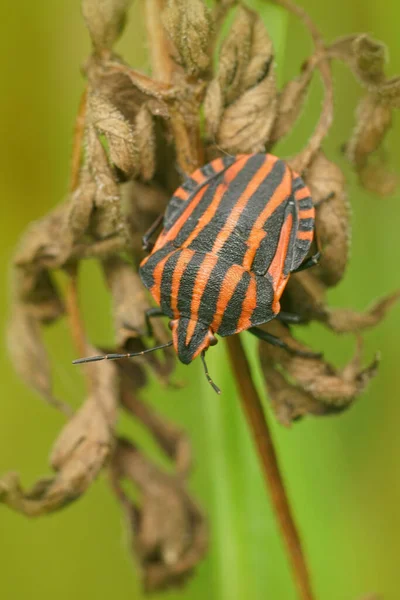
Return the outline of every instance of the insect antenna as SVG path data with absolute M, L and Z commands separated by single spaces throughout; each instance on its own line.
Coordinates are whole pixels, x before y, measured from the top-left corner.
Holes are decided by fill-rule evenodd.
M 172 340 L 164 344 L 150 348 L 144 350 L 139 352 L 121 354 L 115 353 L 95 356 L 82 358 L 74 360 L 72 364 L 78 364 L 98 361 L 103 360 L 115 360 L 125 358 L 129 358 L 139 356 L 158 350 L 172 346 L 173 342 Z
M 214 390 L 217 394 L 221 394 L 221 391 L 219 387 L 214 383 L 209 374 L 207 366 L 205 359 L 205 353 L 203 350 L 201 353 L 201 359 L 203 364 L 204 370 L 207 380 L 213 388 Z

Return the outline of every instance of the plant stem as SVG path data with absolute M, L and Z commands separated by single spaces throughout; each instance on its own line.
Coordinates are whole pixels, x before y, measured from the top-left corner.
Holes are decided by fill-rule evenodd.
M 228 352 L 239 392 L 242 408 L 247 420 L 261 463 L 265 482 L 271 498 L 277 519 L 290 561 L 294 579 L 301 600 L 310 600 L 314 599 L 308 570 L 299 534 L 294 519 L 286 492 L 275 449 L 262 403 L 252 378 L 250 367 L 239 334 L 227 339 Z

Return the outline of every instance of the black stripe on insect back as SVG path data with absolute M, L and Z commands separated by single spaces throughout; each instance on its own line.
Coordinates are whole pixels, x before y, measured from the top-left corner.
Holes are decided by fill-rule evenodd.
M 313 207 L 313 203 L 311 197 L 309 196 L 307 197 L 297 201 L 298 206 L 300 211 L 303 210 L 307 210 L 312 208 Z
M 218 330 L 219 335 L 224 336 L 233 334 L 237 329 L 242 310 L 243 305 L 250 282 L 250 274 L 244 271 L 243 274 L 235 289 L 235 290 L 224 311 L 224 315 L 220 326 Z
M 223 177 L 223 172 L 207 182 L 207 189 L 205 192 L 203 197 L 198 205 L 177 234 L 173 244 L 177 247 L 181 246 L 197 225 L 198 221 L 213 201 L 216 189 Z M 196 193 L 200 193 L 205 184 L 203 184 Z
M 207 283 L 202 296 L 198 316 L 199 320 L 210 325 L 212 323 L 217 307 L 218 299 L 225 276 L 228 270 L 231 265 L 220 259 L 219 259 L 211 272 L 210 276 Z
M 230 183 L 222 198 L 216 213 L 210 221 L 199 233 L 189 246 L 189 248 L 206 252 L 210 252 L 218 235 L 225 225 L 234 207 L 247 187 L 248 183 L 254 176 L 266 160 L 266 154 L 254 154 L 244 164 L 244 166 Z M 221 182 L 222 178 L 217 177 L 215 181 Z M 208 201 L 209 199 L 209 189 L 206 194 Z M 215 194 L 215 187 L 213 191 L 213 197 Z M 207 206 L 211 203 L 209 200 Z M 195 225 L 190 228 L 193 229 Z
M 301 214 L 300 212 L 300 217 L 298 229 L 301 231 L 310 231 L 314 229 L 314 219 L 312 218 L 301 218 Z
M 154 270 L 159 262 L 172 252 L 176 251 L 172 243 L 173 242 L 169 242 L 159 250 L 150 255 L 147 259 L 144 265 L 140 267 L 139 272 L 141 278 L 145 286 L 149 289 L 153 288 L 154 283 L 154 279 L 153 274 Z
M 161 291 L 160 304 L 161 308 L 164 313 L 172 318 L 174 316 L 172 312 L 171 306 L 171 302 L 172 282 L 174 271 L 180 255 L 180 251 L 176 251 L 169 257 L 164 266 L 162 275 L 161 284 Z
M 223 256 L 229 256 L 230 261 L 237 264 L 242 264 L 244 256 L 248 249 L 247 240 L 256 221 L 281 183 L 287 168 L 284 162 L 279 160 L 275 164 L 272 169 L 249 199 L 240 216 L 236 226 L 226 241 L 219 254 Z M 279 234 L 279 228 L 278 223 L 283 221 L 282 202 L 263 225 L 263 229 L 269 233 L 270 230 Z M 274 241 L 268 234 L 269 244 L 277 243 L 277 236 Z
M 196 278 L 200 270 L 205 257 L 205 255 L 201 253 L 194 253 L 187 266 L 181 278 L 179 288 L 176 292 L 178 293 L 178 302 L 177 306 L 180 314 L 189 317 L 191 313 L 191 302 Z

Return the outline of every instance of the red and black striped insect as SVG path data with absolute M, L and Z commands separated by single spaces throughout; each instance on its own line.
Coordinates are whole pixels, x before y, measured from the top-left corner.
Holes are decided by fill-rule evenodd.
M 295 352 L 281 340 L 257 327 L 276 317 L 288 322 L 297 322 L 297 316 L 280 312 L 280 299 L 291 273 L 316 265 L 318 254 L 307 258 L 314 235 L 314 222 L 315 212 L 310 193 L 300 176 L 291 170 L 285 162 L 270 154 L 258 154 L 221 157 L 195 171 L 176 191 L 170 201 L 163 219 L 158 220 L 144 238 L 144 246 L 149 248 L 149 239 L 163 222 L 163 229 L 149 255 L 140 264 L 140 277 L 160 308 L 149 310 L 148 317 L 165 315 L 169 317 L 173 346 L 181 362 L 188 364 L 198 356 L 202 358 L 208 380 L 219 391 L 209 377 L 204 358 L 205 351 L 217 342 L 216 334 L 223 337 L 235 334 L 245 330 L 268 342 Z M 127 357 L 132 355 L 114 354 L 90 359 Z M 314 353 L 296 352 L 304 356 L 316 356 Z

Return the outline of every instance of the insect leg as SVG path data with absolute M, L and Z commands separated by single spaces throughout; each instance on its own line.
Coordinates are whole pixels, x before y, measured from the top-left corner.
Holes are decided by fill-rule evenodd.
M 146 335 L 149 337 L 154 337 L 153 334 L 153 328 L 151 323 L 151 319 L 157 317 L 165 316 L 165 315 L 161 309 L 162 308 L 156 307 L 151 307 L 145 312 L 146 330 L 147 328 Z
M 321 358 L 323 354 L 304 351 L 293 348 L 285 342 L 279 338 L 257 327 L 253 327 L 247 330 L 256 337 L 273 345 L 281 348 L 285 350 L 290 354 L 294 356 L 298 356 L 306 358 Z
M 142 245 L 143 249 L 150 252 L 152 249 L 153 245 L 150 241 L 150 239 L 155 232 L 161 227 L 163 221 L 164 215 L 161 213 L 142 237 Z
M 291 324 L 300 324 L 306 322 L 306 319 L 300 315 L 295 313 L 289 313 L 284 311 L 280 311 L 276 316 L 275 318 L 284 323 Z

